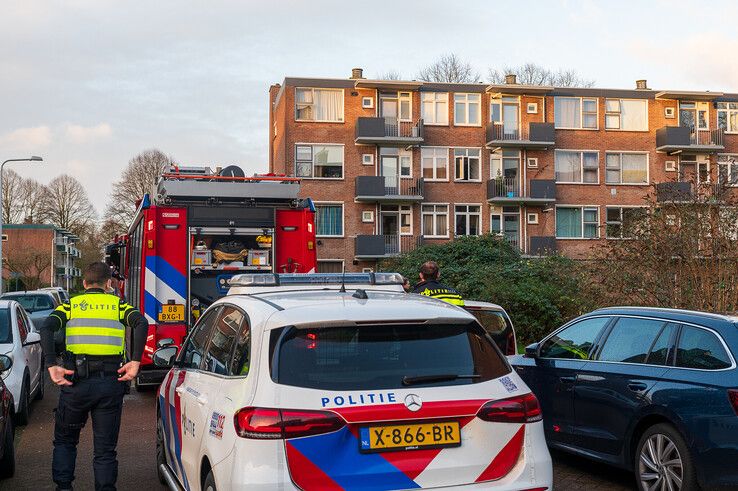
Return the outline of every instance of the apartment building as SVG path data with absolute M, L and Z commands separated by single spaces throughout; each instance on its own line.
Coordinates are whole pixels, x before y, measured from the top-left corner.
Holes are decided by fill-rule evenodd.
M 302 178 L 302 194 L 315 200 L 319 266 L 322 271 L 354 271 L 374 268 L 377 260 L 405 252 L 423 243 L 438 243 L 463 235 L 490 233 L 499 235 L 528 255 L 535 256 L 557 251 L 573 258 L 590 258 L 596 245 L 628 237 L 628 221 L 643 211 L 646 196 L 667 200 L 693 193 L 714 193 L 717 183 L 738 183 L 738 95 L 707 91 L 652 90 L 640 79 L 633 89 L 567 88 L 518 84 L 513 74 L 502 84 L 467 84 L 365 79 L 360 68 L 347 79 L 288 78 L 270 88 L 270 171 Z

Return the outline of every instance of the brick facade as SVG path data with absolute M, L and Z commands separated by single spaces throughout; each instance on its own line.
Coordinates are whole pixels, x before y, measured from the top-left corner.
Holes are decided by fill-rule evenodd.
M 412 235 L 427 244 L 449 239 L 423 237 L 422 205 L 431 203 L 448 204 L 448 238 L 455 236 L 454 205 L 465 204 L 480 205 L 482 234 L 492 231 L 492 214 L 499 215 L 508 231 L 504 234 L 527 254 L 533 254 L 533 243 L 541 239 L 550 241 L 560 253 L 576 258 L 590 257 L 594 247 L 605 240 L 606 207 L 610 206 L 633 207 L 643 205 L 645 196 L 655 193 L 655 184 L 678 180 L 693 181 L 694 189 L 699 189 L 694 165 L 680 162 L 695 158 L 709 162 L 709 181 L 717 182 L 717 155 L 738 153 L 738 134 L 718 134 L 720 146 L 657 147 L 657 132 L 660 128 L 680 125 L 680 106 L 695 100 L 696 110 L 705 110 L 708 130 L 718 129 L 718 104 L 738 100 L 738 95 L 706 92 L 694 93 L 640 89 L 627 90 L 530 87 L 513 83 L 491 86 L 484 84 L 451 84 L 366 80 L 361 78 L 341 79 L 304 79 L 288 78 L 270 88 L 270 172 L 296 175 L 296 147 L 301 144 L 343 144 L 343 175 L 341 179 L 302 179 L 302 195 L 318 202 L 343 203 L 343 236 L 338 238 L 318 238 L 318 260 L 343 260 L 348 271 L 372 268 L 380 254 L 363 254 L 356 237 L 384 234 L 380 208 L 384 205 L 403 205 L 412 208 Z M 447 181 L 435 182 L 425 179 L 421 198 L 409 196 L 380 197 L 374 200 L 358 196 L 356 177 L 381 175 L 380 148 L 392 148 L 409 151 L 412 156 L 411 178 L 418 179 L 423 176 L 421 153 L 425 147 L 448 147 Z M 423 124 L 421 142 L 408 143 L 400 137 L 390 141 L 367 143 L 357 131 L 358 119 L 381 117 L 380 93 L 410 92 L 412 108 L 409 125 L 416 124 L 421 117 L 421 96 L 428 92 L 447 93 L 448 125 Z M 322 88 L 337 89 L 343 92 L 343 122 L 298 121 L 296 117 L 296 88 Z M 598 183 L 565 184 L 556 181 L 555 165 L 556 151 L 577 150 L 598 152 Z M 598 209 L 598 238 L 557 238 L 556 222 L 557 208 L 564 205 L 589 205 Z M 617 151 L 648 154 L 647 181 L 641 184 L 606 184 L 606 153 Z M 597 107 L 597 129 L 554 129 L 556 97 L 573 97 L 582 99 L 595 99 Z M 605 130 L 606 104 L 607 99 L 647 101 L 647 130 Z M 491 179 L 491 157 L 494 152 L 516 152 L 520 155 L 514 179 L 515 195 L 508 200 L 488 199 L 488 184 Z M 487 137 L 491 116 L 491 102 L 501 103 L 501 96 L 517 104 L 518 133 L 509 142 Z M 481 157 L 480 182 L 460 182 L 455 179 L 454 148 L 478 149 Z M 481 100 L 481 118 L 477 126 L 460 126 L 454 123 L 454 94 L 477 93 Z M 529 141 L 529 123 L 548 123 L 554 141 L 551 146 Z M 535 201 L 531 181 L 555 185 L 555 198 Z M 362 222 L 363 211 L 373 211 L 373 222 Z M 363 154 L 373 154 L 373 165 L 362 164 Z M 678 171 L 666 171 L 666 161 L 675 161 Z M 372 98 L 372 108 L 361 107 L 364 96 Z M 538 223 L 527 223 L 528 214 L 535 214 Z M 711 138 L 709 131 L 699 131 L 703 140 Z M 537 159 L 537 168 L 526 165 L 531 158 Z M 535 112 L 528 112 L 529 102 L 538 105 Z M 412 247 L 411 241 L 402 241 L 399 248 Z M 388 256 L 398 251 L 394 246 L 385 251 Z M 673 117 L 667 117 L 666 108 L 672 108 Z

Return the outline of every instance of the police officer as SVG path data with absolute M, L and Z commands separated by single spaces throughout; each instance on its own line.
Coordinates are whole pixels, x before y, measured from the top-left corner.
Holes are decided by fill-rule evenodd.
M 95 262 L 85 268 L 83 278 L 84 294 L 76 296 L 53 311 L 41 327 L 41 340 L 51 380 L 62 388 L 55 418 L 52 476 L 58 490 L 72 489 L 80 431 L 91 413 L 94 439 L 94 454 L 93 465 L 96 490 L 115 490 L 118 467 L 116 449 L 120 425 L 124 392 L 129 381 L 137 375 L 146 339 L 148 323 L 142 314 L 115 295 L 105 293 L 111 289 L 111 271 L 103 262 Z M 53 335 L 57 329 L 65 329 L 66 349 L 63 366 L 57 366 Z M 125 363 L 126 344 L 125 339 L 126 327 L 131 328 L 133 341 L 131 360 Z
M 413 292 L 419 294 L 439 299 L 458 306 L 464 306 L 464 301 L 461 295 L 455 290 L 439 282 L 440 273 L 439 268 L 437 263 L 433 261 L 427 261 L 421 267 L 419 273 L 420 282 L 414 287 Z

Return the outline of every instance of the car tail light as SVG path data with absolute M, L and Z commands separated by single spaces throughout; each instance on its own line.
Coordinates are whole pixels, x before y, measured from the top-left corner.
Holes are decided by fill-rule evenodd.
M 502 400 L 488 402 L 478 411 L 477 415 L 480 419 L 491 422 L 514 423 L 531 423 L 543 420 L 541 410 L 538 399 L 531 393 L 524 395 Z
M 729 389 L 728 392 L 728 396 L 732 406 L 737 416 L 738 414 L 738 389 Z
M 243 438 L 262 439 L 286 439 L 321 434 L 335 431 L 341 428 L 346 424 L 344 420 L 332 412 L 324 411 L 300 410 L 286 410 L 263 408 L 248 407 L 240 410 L 234 415 L 234 423 L 237 434 Z

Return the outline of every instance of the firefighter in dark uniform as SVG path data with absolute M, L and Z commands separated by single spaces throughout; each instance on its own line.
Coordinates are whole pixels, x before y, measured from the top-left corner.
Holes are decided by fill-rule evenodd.
M 454 305 L 460 306 L 464 306 L 464 301 L 461 295 L 456 290 L 445 285 L 439 282 L 440 272 L 437 263 L 433 261 L 427 261 L 421 267 L 419 274 L 420 282 L 414 286 L 413 293 L 419 294 L 442 300 Z
M 94 447 L 93 465 L 96 490 L 115 490 L 118 468 L 116 449 L 121 420 L 123 397 L 128 384 L 138 373 L 147 335 L 148 323 L 142 314 L 115 295 L 109 294 L 111 275 L 109 267 L 100 261 L 85 267 L 83 279 L 84 293 L 57 307 L 41 326 L 41 340 L 50 377 L 61 389 L 55 420 L 52 476 L 58 490 L 72 489 L 80 432 L 90 414 L 92 419 Z M 66 350 L 63 356 L 63 366 L 57 366 L 53 335 L 57 329 L 65 329 Z M 132 330 L 133 345 L 131 352 L 131 361 L 125 362 L 126 344 L 126 326 Z

